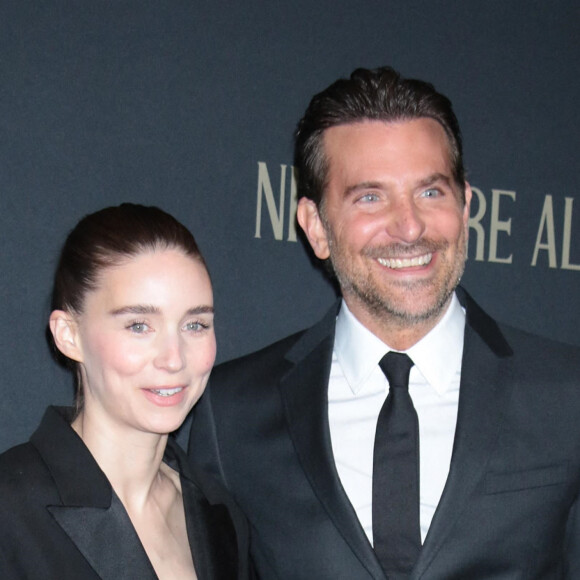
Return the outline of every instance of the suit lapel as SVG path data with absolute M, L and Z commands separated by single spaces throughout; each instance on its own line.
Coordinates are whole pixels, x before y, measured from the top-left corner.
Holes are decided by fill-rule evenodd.
M 48 505 L 47 509 L 90 564 L 102 580 L 115 580 L 122 578 L 141 580 L 154 580 L 156 576 L 139 539 L 121 502 L 113 492 L 109 482 L 81 440 L 70 427 L 71 409 L 49 407 L 38 429 L 31 438 L 31 442 L 37 449 L 51 473 L 61 499 L 61 505 Z
M 467 309 L 467 314 L 461 376 L 458 416 L 449 475 L 440 501 L 435 513 L 418 562 L 411 577 L 420 578 L 433 560 L 484 474 L 495 442 L 497 438 L 501 421 L 501 410 L 510 393 L 511 377 L 508 362 L 512 352 L 496 323 L 481 310 L 464 291 L 458 288 L 458 296 Z
M 47 506 L 48 510 L 100 577 L 104 580 L 118 580 L 119 578 L 139 580 L 155 580 L 157 577 L 123 506 L 114 493 L 110 508 Z
M 332 356 L 337 306 L 333 307 L 319 324 L 311 328 L 291 350 L 286 357 L 295 365 L 281 380 L 280 387 L 290 433 L 302 466 L 315 493 L 331 519 L 360 561 L 374 578 L 385 578 L 383 573 L 353 508 L 340 482 L 333 457 L 328 420 L 328 385 Z
M 412 578 L 420 578 L 427 569 L 446 539 L 455 521 L 465 507 L 470 496 L 483 476 L 499 431 L 502 409 L 512 384 L 509 361 L 512 351 L 494 320 L 485 314 L 463 289 L 457 288 L 457 294 L 467 312 L 458 415 L 453 452 L 448 479 Z M 317 496 L 332 520 L 361 562 L 374 578 L 385 578 L 356 515 L 342 487 L 334 464 L 328 423 L 327 396 L 334 335 L 335 319 L 338 308 L 334 307 L 320 323 L 307 332 L 286 356 L 294 366 L 279 382 L 290 432 L 303 468 Z
M 102 580 L 156 580 L 157 576 L 123 505 L 114 492 L 110 492 L 109 507 L 97 506 L 78 506 L 77 487 L 66 495 L 73 506 L 47 506 L 48 510 L 74 543 Z M 180 473 L 188 537 L 198 576 L 207 580 L 237 577 L 238 556 L 235 529 L 223 497 L 199 473 L 194 477 L 187 462 L 180 458 L 176 444 L 169 439 L 165 459 L 171 467 Z

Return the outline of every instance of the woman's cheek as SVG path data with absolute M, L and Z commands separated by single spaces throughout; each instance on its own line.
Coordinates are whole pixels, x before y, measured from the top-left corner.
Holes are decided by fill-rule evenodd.
M 135 345 L 128 341 L 110 341 L 105 348 L 107 360 L 110 361 L 110 365 L 117 373 L 125 375 L 130 375 L 141 370 L 146 363 L 148 357 L 147 352 L 148 349 L 143 345 Z

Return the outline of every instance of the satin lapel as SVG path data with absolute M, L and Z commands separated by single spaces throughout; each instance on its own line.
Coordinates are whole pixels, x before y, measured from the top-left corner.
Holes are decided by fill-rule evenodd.
M 66 533 L 102 580 L 117 580 L 121 578 L 128 580 L 155 580 L 157 577 L 149 561 L 140 541 L 120 500 L 114 493 L 110 508 L 48 506 L 48 510 Z
M 334 339 L 334 328 L 337 309 L 335 307 L 320 324 L 314 327 L 297 343 L 287 357 L 296 364 L 280 383 L 280 387 L 290 433 L 302 466 L 315 493 L 335 525 L 369 573 L 376 578 L 385 578 L 383 573 L 353 508 L 340 482 L 333 457 L 328 420 L 328 385 Z
M 418 562 L 411 578 L 420 578 L 433 560 L 484 474 L 500 427 L 502 410 L 511 390 L 512 381 L 509 361 L 512 352 L 496 324 L 463 291 L 459 297 L 467 306 L 467 318 L 462 365 L 458 414 L 454 445 L 449 475 L 440 501 L 435 513 Z
M 109 482 L 82 441 L 71 428 L 72 409 L 49 407 L 39 427 L 31 438 L 31 442 L 37 449 L 50 472 L 63 505 L 46 506 L 48 510 L 100 577 L 104 580 L 130 579 L 141 580 L 154 580 L 156 576 L 137 535 L 121 502 L 113 492 Z

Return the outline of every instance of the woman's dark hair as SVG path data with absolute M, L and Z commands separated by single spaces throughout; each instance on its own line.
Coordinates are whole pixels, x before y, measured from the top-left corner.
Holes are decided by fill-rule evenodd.
M 393 122 L 426 118 L 434 119 L 443 127 L 448 139 L 454 179 L 464 195 L 465 179 L 462 155 L 462 140 L 458 122 L 449 99 L 436 91 L 432 84 L 414 79 L 406 79 L 389 66 L 372 70 L 360 68 L 352 73 L 349 79 L 340 79 L 313 97 L 303 117 L 299 122 L 295 135 L 294 163 L 298 171 L 298 196 L 310 198 L 320 207 L 326 185 L 328 165 L 323 146 L 323 132 L 330 127 L 370 120 Z
M 188 229 L 169 214 L 156 207 L 150 207 L 134 204 L 124 203 L 118 206 L 105 208 L 82 218 L 68 236 L 62 249 L 56 270 L 51 304 L 52 310 L 61 310 L 74 314 L 82 314 L 87 293 L 98 288 L 100 276 L 104 270 L 145 252 L 169 249 L 177 249 L 206 266 L 193 235 Z M 76 401 L 77 413 L 83 406 L 83 396 L 79 364 L 67 358 L 58 351 L 51 336 L 48 332 L 58 359 L 76 372 Z

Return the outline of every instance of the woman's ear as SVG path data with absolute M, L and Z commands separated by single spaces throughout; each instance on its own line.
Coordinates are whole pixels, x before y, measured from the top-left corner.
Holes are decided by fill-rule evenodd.
M 49 326 L 56 345 L 60 352 L 67 357 L 77 362 L 83 362 L 82 350 L 80 340 L 77 323 L 74 317 L 67 312 L 60 310 L 54 310 L 51 314 L 49 320 Z

